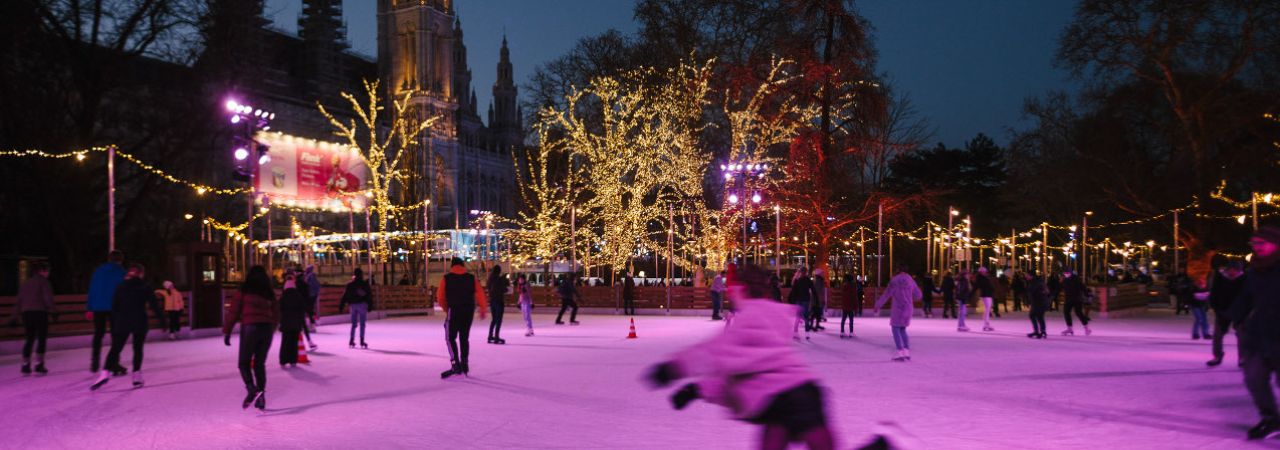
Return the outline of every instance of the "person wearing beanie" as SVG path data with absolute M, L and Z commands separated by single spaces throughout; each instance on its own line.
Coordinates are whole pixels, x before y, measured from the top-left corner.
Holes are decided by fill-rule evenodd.
M 1212 337 L 1212 350 L 1213 358 L 1206 363 L 1210 368 L 1221 364 L 1225 355 L 1223 348 L 1224 337 L 1233 325 L 1228 313 L 1235 299 L 1241 291 L 1244 279 L 1244 267 L 1241 261 L 1236 260 L 1228 262 L 1215 273 L 1209 295 L 1210 308 L 1214 311 L 1214 327 Z M 1240 350 L 1239 341 L 1237 337 L 1238 364 L 1243 364 L 1243 354 Z
M 48 279 L 49 267 L 45 263 L 35 262 L 30 265 L 28 279 L 20 286 L 15 307 L 15 319 L 21 318 L 24 329 L 25 339 L 22 351 L 23 363 L 21 369 L 23 376 L 32 373 L 31 363 L 33 346 L 35 346 L 36 360 L 35 372 L 41 375 L 48 374 L 44 364 L 50 316 L 56 321 L 56 312 L 52 286 Z
M 898 273 L 892 277 L 887 287 L 875 302 L 875 315 L 879 317 L 879 312 L 886 302 L 891 303 L 890 325 L 897 353 L 891 360 L 901 362 L 911 360 L 909 340 L 906 330 L 910 323 L 914 310 L 914 302 L 922 299 L 922 292 L 910 275 L 908 266 L 902 264 L 898 269 Z
M 152 287 L 145 279 L 145 268 L 140 264 L 134 263 L 129 266 L 124 280 L 117 289 L 112 301 L 111 346 L 99 376 L 91 386 L 91 390 L 96 390 L 106 383 L 112 375 L 122 375 L 127 372 L 119 363 L 121 353 L 127 341 L 132 338 L 132 353 L 133 386 L 138 389 L 144 384 L 141 372 L 145 342 L 149 325 L 147 310 L 148 305 L 160 323 L 161 328 L 165 328 L 165 319 Z
M 1280 229 L 1271 225 L 1259 229 L 1249 241 L 1252 248 L 1251 264 L 1240 292 L 1232 305 L 1230 314 L 1237 327 L 1240 339 L 1240 346 L 1245 355 L 1244 376 L 1245 385 L 1261 416 L 1261 421 L 1246 434 L 1249 439 L 1264 439 L 1280 434 L 1280 416 L 1271 382 L 1280 372 L 1280 313 Z
M 451 368 L 441 373 L 441 379 L 456 375 L 469 373 L 469 336 L 474 314 L 478 311 L 482 321 L 486 318 L 487 299 L 483 288 L 477 277 L 467 272 L 463 260 L 453 257 L 450 270 L 441 280 L 436 299 L 445 314 L 446 345 L 450 355 Z
M 372 289 L 364 278 L 362 269 L 356 267 L 353 272 L 353 279 L 346 286 L 339 304 L 340 314 L 346 305 L 350 305 L 351 321 L 352 325 L 349 340 L 349 348 L 355 348 L 355 338 L 357 326 L 359 329 L 360 345 L 363 350 L 368 348 L 365 339 L 365 330 L 368 312 L 372 303 Z
M 167 280 L 163 282 L 163 288 L 155 291 L 156 297 L 162 300 L 164 309 L 168 320 L 168 340 L 177 340 L 177 334 L 180 330 L 182 313 L 184 309 L 184 300 L 181 292 L 177 290 L 172 282 Z

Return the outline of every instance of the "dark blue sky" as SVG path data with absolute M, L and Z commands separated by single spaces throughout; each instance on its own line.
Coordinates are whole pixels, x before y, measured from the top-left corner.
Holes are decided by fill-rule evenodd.
M 1002 145 L 1007 142 L 1009 128 L 1019 128 L 1023 99 L 1052 90 L 1074 88 L 1066 73 L 1051 67 L 1057 36 L 1071 18 L 1075 2 L 1066 0 L 863 0 L 856 5 L 873 25 L 880 58 L 879 68 L 898 90 L 908 94 L 921 114 L 938 129 L 935 139 L 955 147 L 982 131 Z M 503 30 L 508 37 L 517 83 L 523 83 L 535 66 L 565 53 L 580 38 L 612 28 L 634 32 L 630 0 L 459 0 L 456 7 L 461 18 L 480 111 L 487 111 Z M 371 56 L 376 54 L 375 0 L 345 1 L 344 13 L 352 50 Z M 294 32 L 301 0 L 267 0 L 267 13 L 277 27 Z

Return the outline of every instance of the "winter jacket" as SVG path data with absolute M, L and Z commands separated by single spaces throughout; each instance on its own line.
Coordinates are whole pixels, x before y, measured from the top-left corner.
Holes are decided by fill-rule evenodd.
M 1068 303 L 1079 303 L 1084 301 L 1086 288 L 1082 280 L 1079 276 L 1074 275 L 1064 279 L 1062 283 L 1062 292 L 1064 296 L 1064 301 Z
M 921 286 L 922 295 L 926 298 L 932 299 L 936 289 L 935 283 L 932 277 L 926 275 L 922 277 L 921 283 L 922 287 Z
M 1060 279 L 1055 275 L 1048 278 L 1046 282 L 1051 298 L 1056 296 L 1062 289 L 1062 284 Z
M 237 292 L 232 295 L 228 304 L 223 327 L 223 334 L 230 334 L 236 323 L 251 324 L 268 324 L 274 326 L 280 322 L 281 312 L 280 301 L 273 298 L 266 298 L 254 293 Z
M 285 289 L 282 294 L 279 302 L 280 306 L 280 331 L 287 333 L 296 333 L 301 332 L 305 324 L 308 309 L 306 304 L 310 301 L 306 298 L 303 290 L 295 287 Z
M 516 291 L 518 298 L 518 303 L 521 305 L 532 305 L 533 299 L 531 289 L 527 281 L 517 283 Z
M 969 304 L 973 296 L 971 285 L 967 277 L 959 277 L 956 282 L 955 293 L 955 299 L 957 303 L 964 304 Z
M 492 308 L 503 308 L 505 305 L 505 295 L 510 285 L 510 281 L 506 278 L 501 276 L 495 277 L 490 276 L 488 283 L 488 299 Z
M 1232 280 L 1220 274 L 1215 274 L 1212 287 L 1210 291 L 1210 303 L 1214 311 L 1219 314 L 1224 314 L 1229 311 L 1234 300 L 1239 294 L 1244 284 L 1245 278 L 1243 274 Z
M 897 327 L 908 327 L 914 311 L 914 302 L 922 298 L 921 292 L 910 275 L 905 273 L 899 273 L 892 278 L 885 290 L 876 301 L 875 307 L 878 311 L 887 301 L 892 300 L 891 308 L 890 325 Z
M 110 263 L 105 263 L 96 268 L 91 278 L 86 307 L 87 311 L 94 312 L 103 312 L 112 311 L 112 303 L 118 286 L 123 282 L 126 271 L 120 264 Z
M 560 281 L 556 289 L 557 294 L 563 299 L 574 299 L 578 294 L 573 282 L 569 279 L 565 279 Z
M 171 291 L 167 289 L 156 289 L 155 294 L 158 298 L 163 299 L 163 307 L 165 311 L 183 311 L 185 304 L 181 292 L 176 289 Z
M 625 299 L 634 299 L 634 290 L 635 286 L 634 279 L 629 276 L 624 278 L 623 282 L 622 293 L 622 297 Z
M 813 282 L 810 278 L 806 276 L 794 280 L 788 296 L 788 302 L 792 304 L 807 303 L 811 302 L 815 295 Z
M 723 293 L 727 291 L 726 283 L 724 277 L 720 275 L 716 275 L 714 278 L 710 287 L 710 291 L 714 292 Z
M 41 311 L 53 313 L 55 309 L 54 297 L 51 284 L 46 277 L 40 275 L 36 275 L 29 278 L 23 283 L 19 289 L 15 307 L 18 314 L 29 311 Z
M 995 289 L 990 279 L 987 275 L 979 274 L 976 278 L 974 283 L 979 297 L 986 298 L 995 298 Z
M 681 375 L 696 378 L 702 395 L 707 401 L 727 407 L 736 418 L 746 420 L 758 417 L 765 411 L 777 395 L 816 379 L 799 355 L 792 342 L 794 307 L 765 299 L 745 299 L 736 302 L 735 318 L 722 333 L 673 355 L 671 360 Z
M 452 266 L 449 273 L 442 278 L 440 286 L 437 292 L 437 303 L 446 313 L 452 308 L 474 308 L 478 306 L 482 312 L 487 306 L 487 301 L 484 290 L 479 281 L 462 266 Z M 571 285 L 567 281 L 564 285 Z
M 148 305 L 159 320 L 163 329 L 165 319 L 154 291 L 150 284 L 141 278 L 125 279 L 119 286 L 112 301 L 112 332 L 141 331 L 147 330 L 149 326 L 147 315 Z
M 306 292 L 309 298 L 313 299 L 317 298 L 321 290 L 321 284 L 318 279 L 317 275 L 314 271 L 306 272 L 305 278 L 304 276 Z
M 955 280 L 952 276 L 948 275 L 943 278 L 940 288 L 945 301 L 954 300 L 956 285 Z
M 372 308 L 372 289 L 366 280 L 362 279 L 355 279 L 348 283 L 345 288 L 339 304 L 339 311 L 342 311 L 345 306 L 349 304 L 367 304 Z
M 1031 310 L 1035 312 L 1043 312 L 1048 310 L 1050 306 L 1049 292 L 1044 279 L 1037 276 L 1027 285 L 1026 292 Z
M 827 282 L 825 277 L 821 275 L 813 277 L 813 292 L 814 294 L 813 301 L 818 304 L 824 304 L 827 297 Z
M 856 298 L 857 290 L 854 282 L 846 283 L 841 286 L 842 294 L 842 311 L 847 313 L 854 311 L 854 307 L 857 301 L 860 301 L 860 298 Z
M 1015 296 L 1019 296 L 1025 294 L 1027 291 L 1027 283 L 1021 275 L 1015 275 L 1011 283 L 1011 289 Z
M 1280 265 L 1273 264 L 1269 267 L 1261 268 L 1255 265 L 1246 272 L 1244 283 L 1238 296 L 1233 302 L 1229 315 L 1239 324 L 1240 346 L 1248 352 L 1255 352 L 1266 358 L 1280 358 L 1280 318 Z

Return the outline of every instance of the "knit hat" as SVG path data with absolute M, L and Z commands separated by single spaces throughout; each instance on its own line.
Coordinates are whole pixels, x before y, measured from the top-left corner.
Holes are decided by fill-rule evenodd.
M 461 258 L 455 257 L 451 259 L 451 267 L 454 266 L 465 266 L 465 263 Z
M 170 281 L 165 280 L 163 283 L 164 288 L 170 290 L 174 289 L 174 284 Z
M 1280 245 L 1280 227 L 1272 226 L 1262 226 L 1254 233 L 1254 237 L 1259 238 L 1274 244 Z

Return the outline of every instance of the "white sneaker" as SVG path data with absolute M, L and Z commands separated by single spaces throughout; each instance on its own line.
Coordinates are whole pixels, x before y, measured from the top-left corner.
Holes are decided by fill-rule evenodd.
M 142 375 L 140 371 L 135 371 L 132 375 L 132 384 L 134 388 L 139 388 L 143 387 L 144 383 Z

